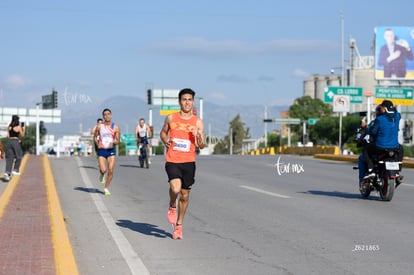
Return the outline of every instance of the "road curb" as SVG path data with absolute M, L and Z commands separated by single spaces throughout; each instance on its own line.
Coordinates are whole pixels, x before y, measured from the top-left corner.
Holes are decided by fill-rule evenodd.
M 358 155 L 344 155 L 324 154 L 316 154 L 315 153 L 314 158 L 320 159 L 324 159 L 338 161 L 343 161 L 357 163 L 358 161 Z M 402 163 L 403 168 L 414 168 L 414 161 L 413 159 L 405 158 L 403 161 L 403 165 Z
M 47 155 L 43 155 L 42 159 L 45 178 L 45 183 L 47 190 L 49 206 L 49 214 L 51 221 L 52 241 L 54 248 L 55 265 L 58 274 L 71 275 L 75 275 L 79 274 L 71 245 L 69 239 L 68 233 L 64 222 L 64 218 L 56 188 L 51 168 L 49 159 Z

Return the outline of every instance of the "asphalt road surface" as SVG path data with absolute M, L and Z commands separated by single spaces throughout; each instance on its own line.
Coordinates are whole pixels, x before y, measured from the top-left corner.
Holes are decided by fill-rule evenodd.
M 414 274 L 414 214 L 414 169 L 404 169 L 405 183 L 398 187 L 391 202 L 381 201 L 377 193 L 372 193 L 369 199 L 361 199 L 357 185 L 357 171 L 352 169 L 353 164 L 315 159 L 311 157 L 275 156 L 224 156 L 198 156 L 196 182 L 190 194 L 190 202 L 183 228 L 184 240 L 175 240 L 171 238 L 172 229 L 166 219 L 168 204 L 168 186 L 163 156 L 154 156 L 149 169 L 139 168 L 138 158 L 121 156 L 117 158 L 114 178 L 110 188 L 112 195 L 108 197 L 103 196 L 103 186 L 99 183 L 97 162 L 94 157 L 70 157 L 50 159 L 55 180 L 70 239 L 80 274 L 302 274 Z

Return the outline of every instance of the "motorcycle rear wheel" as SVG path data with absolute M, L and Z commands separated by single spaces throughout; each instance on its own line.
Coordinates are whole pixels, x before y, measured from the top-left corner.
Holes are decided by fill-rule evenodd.
M 396 185 L 395 179 L 389 179 L 386 171 L 383 171 L 381 175 L 381 178 L 382 184 L 379 191 L 381 199 L 385 201 L 391 201 L 394 193 L 395 187 L 395 183 Z

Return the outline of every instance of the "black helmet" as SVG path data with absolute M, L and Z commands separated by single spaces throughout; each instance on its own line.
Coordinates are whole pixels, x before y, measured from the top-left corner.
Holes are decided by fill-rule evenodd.
M 395 108 L 392 102 L 393 101 L 387 100 L 382 100 L 384 101 L 380 104 L 387 110 L 385 111 L 389 113 L 391 112 L 395 112 Z

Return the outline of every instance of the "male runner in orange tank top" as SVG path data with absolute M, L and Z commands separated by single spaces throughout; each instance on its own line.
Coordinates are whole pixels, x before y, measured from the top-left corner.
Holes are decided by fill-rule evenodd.
M 205 145 L 203 121 L 193 113 L 194 99 L 195 93 L 192 89 L 186 88 L 179 91 L 179 99 L 180 111 L 176 113 L 168 115 L 160 132 L 160 137 L 166 148 L 166 160 L 165 167 L 167 174 L 170 187 L 169 192 L 170 200 L 167 215 L 168 222 L 173 225 L 174 231 L 172 235 L 173 239 L 183 239 L 182 226 L 185 213 L 188 206 L 189 196 L 191 188 L 195 181 L 196 159 L 196 147 L 203 149 Z M 178 207 L 177 201 L 179 196 Z

